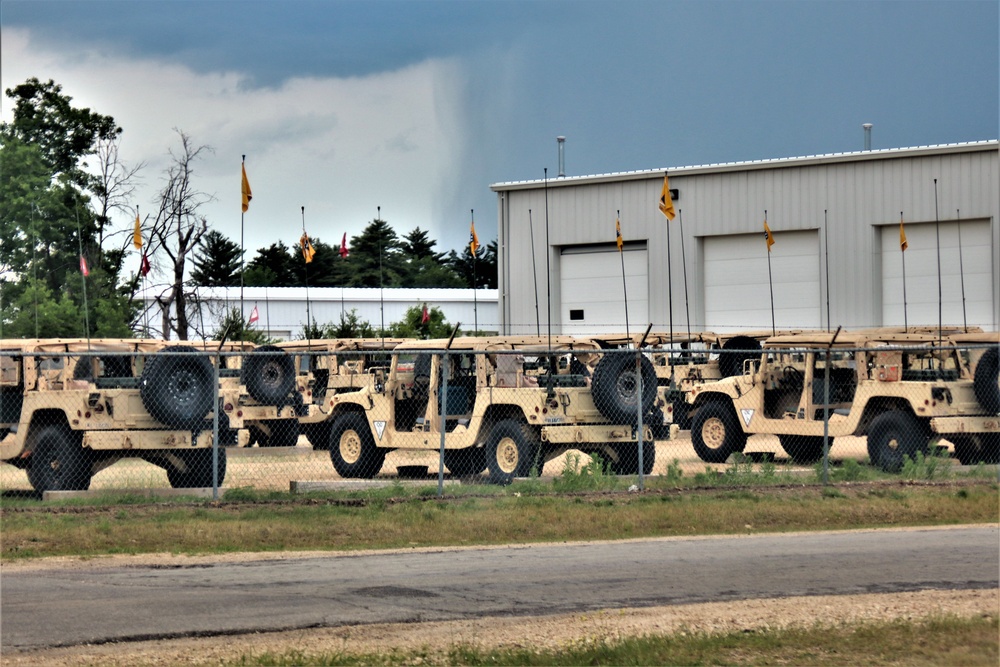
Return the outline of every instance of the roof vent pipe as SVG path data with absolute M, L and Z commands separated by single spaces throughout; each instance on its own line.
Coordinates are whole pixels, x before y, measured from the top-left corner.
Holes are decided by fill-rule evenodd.
M 565 158 L 564 151 L 566 136 L 557 136 L 558 154 L 558 177 L 565 177 Z
M 864 133 L 864 151 L 871 151 L 871 132 L 873 125 L 872 123 L 863 123 Z

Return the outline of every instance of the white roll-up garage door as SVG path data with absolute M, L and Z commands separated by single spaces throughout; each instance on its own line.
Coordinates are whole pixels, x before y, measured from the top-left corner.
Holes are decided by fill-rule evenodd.
M 964 274 L 965 298 L 965 318 L 968 324 L 992 329 L 992 313 L 993 285 L 991 228 L 988 220 L 971 220 L 959 222 L 940 222 L 941 318 L 943 324 L 963 325 L 963 304 L 962 283 Z M 906 298 L 905 323 L 912 325 L 935 325 L 939 323 L 939 309 L 937 233 L 935 223 L 905 224 L 908 248 L 905 252 L 905 278 Z M 898 224 L 883 227 L 881 231 L 882 258 L 882 316 L 884 325 L 904 325 L 903 278 L 903 258 L 900 249 Z M 959 243 L 959 232 L 961 236 L 961 254 Z
M 704 254 L 705 316 L 707 329 L 721 332 L 745 329 L 769 329 L 772 325 L 770 292 L 768 274 L 768 256 L 763 231 L 759 234 L 706 237 L 702 238 Z M 774 325 L 779 329 L 820 327 L 822 298 L 820 284 L 819 234 L 816 230 L 785 232 L 773 228 L 775 242 L 770 254 L 774 301 Z
M 636 331 L 648 325 L 648 255 L 644 244 L 626 244 L 622 256 L 613 245 L 610 249 L 592 246 L 564 248 L 561 253 L 561 314 L 562 333 L 575 335 L 603 333 L 624 332 L 626 328 L 625 304 L 624 293 L 627 286 L 629 330 Z M 624 258 L 625 288 L 622 279 L 622 262 Z

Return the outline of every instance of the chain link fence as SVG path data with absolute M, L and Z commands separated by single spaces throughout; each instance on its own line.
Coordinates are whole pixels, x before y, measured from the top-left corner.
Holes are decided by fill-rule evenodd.
M 0 356 L 0 491 L 246 487 L 281 491 L 343 488 L 346 481 L 414 479 L 434 483 L 508 484 L 519 478 L 593 474 L 619 476 L 641 488 L 648 478 L 718 473 L 740 463 L 824 474 L 848 460 L 894 474 L 921 457 L 933 457 L 950 466 L 1000 463 L 1000 410 L 996 334 L 942 340 L 931 335 L 799 334 L 766 337 L 701 338 L 647 337 L 640 350 L 626 337 L 459 338 L 447 341 L 356 340 L 298 341 L 263 347 L 135 341 L 1 342 Z

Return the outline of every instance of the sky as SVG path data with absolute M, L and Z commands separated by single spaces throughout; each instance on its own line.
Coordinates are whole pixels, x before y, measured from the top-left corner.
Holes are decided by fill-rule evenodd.
M 558 176 L 557 136 L 565 136 L 565 172 L 572 176 L 862 150 L 864 123 L 872 123 L 873 149 L 996 139 L 1000 133 L 999 1 L 766 1 L 354 0 L 0 0 L 0 82 L 4 91 L 32 77 L 56 80 L 75 105 L 113 116 L 122 128 L 121 158 L 130 165 L 143 164 L 135 205 L 150 213 L 180 132 L 210 149 L 195 166 L 195 187 L 215 198 L 201 208 L 210 225 L 246 248 L 248 257 L 274 242 L 296 244 L 304 225 L 312 238 L 338 245 L 343 234 L 356 235 L 380 213 L 401 237 L 419 226 L 446 251 L 467 244 L 472 218 L 481 242 L 497 238 L 497 201 L 490 184 Z M 249 210 L 241 220 L 238 188 L 242 155 L 254 194 Z M 2 97 L 0 120 L 11 121 L 11 99 Z M 123 234 L 130 232 L 128 215 L 117 221 Z

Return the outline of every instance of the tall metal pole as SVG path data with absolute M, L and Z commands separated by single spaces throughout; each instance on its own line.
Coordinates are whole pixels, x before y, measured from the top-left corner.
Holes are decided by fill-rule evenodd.
M 684 237 L 682 209 L 678 209 L 679 229 L 681 236 L 682 268 L 684 281 L 685 303 L 685 307 L 688 339 L 690 340 L 691 336 L 691 326 L 689 304 L 689 297 L 688 284 L 686 270 L 686 263 Z M 669 227 L 669 219 L 668 224 Z
M 627 285 L 623 251 L 619 247 L 619 252 L 621 263 L 623 287 L 624 310 L 625 314 L 625 329 L 626 337 L 629 338 L 629 323 L 628 308 Z M 620 210 L 616 210 L 618 224 L 620 225 Z
M 967 333 L 968 330 L 966 307 L 966 297 L 964 281 L 963 252 L 962 246 L 960 210 L 956 208 L 956 224 L 958 235 L 958 240 L 960 267 L 960 277 L 962 298 L 963 328 Z
M 943 299 L 940 246 L 940 226 L 938 212 L 938 203 L 937 180 L 935 177 L 934 182 L 935 206 L 935 224 L 936 234 L 937 256 L 938 285 L 939 337 L 939 346 L 942 346 L 943 330 Z
M 544 188 L 545 210 L 546 248 L 547 300 L 547 317 L 548 339 L 548 347 L 551 348 L 552 325 L 551 310 L 551 282 L 550 261 L 551 249 L 549 237 L 549 223 L 548 206 L 547 183 L 547 168 L 544 168 Z
M 773 287 L 771 260 L 771 256 L 770 245 L 767 245 L 767 251 L 769 282 L 770 299 L 772 323 L 772 334 L 773 336 L 776 332 Z M 764 212 L 765 224 L 767 217 L 767 211 L 765 208 Z
M 477 292 L 477 277 L 476 270 L 478 247 L 472 252 L 473 266 L 473 282 L 474 304 L 474 331 L 477 332 L 473 335 L 478 335 L 478 315 Z M 474 230 L 474 209 L 470 209 L 470 214 L 472 227 Z
M 827 325 L 828 331 L 832 330 L 832 325 L 830 315 L 830 294 L 829 271 L 828 227 L 827 209 L 824 209 L 824 257 L 825 271 L 826 293 L 826 303 Z
M 536 317 L 536 336 L 540 337 L 540 328 L 539 305 L 537 278 L 536 262 L 536 258 L 533 234 L 532 212 L 529 208 L 529 230 L 531 246 L 533 280 L 534 286 L 534 302 Z

